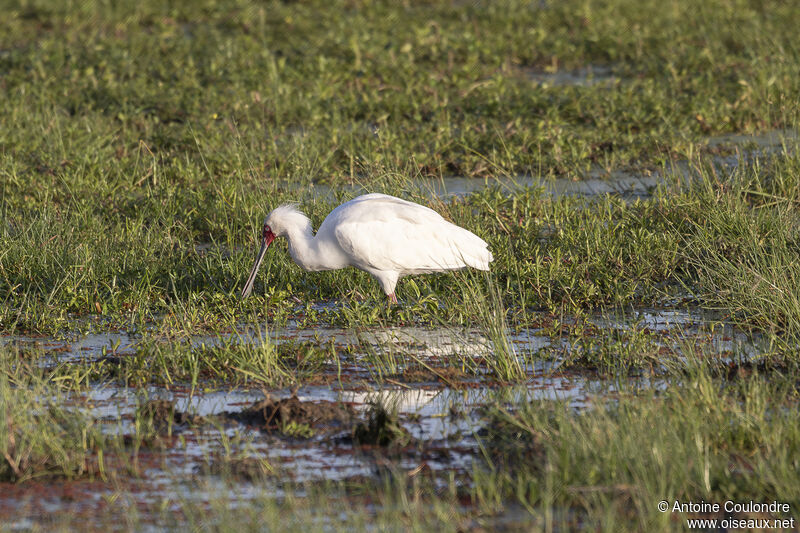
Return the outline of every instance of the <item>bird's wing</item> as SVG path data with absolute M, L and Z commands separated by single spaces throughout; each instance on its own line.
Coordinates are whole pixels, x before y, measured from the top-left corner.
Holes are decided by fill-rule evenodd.
M 343 251 L 349 256 L 354 265 L 381 271 L 396 271 L 402 273 L 416 273 L 455 269 L 467 266 L 488 270 L 488 262 L 492 259 L 485 242 L 474 234 L 447 221 L 436 212 L 426 207 L 386 195 L 370 194 L 344 204 L 331 213 L 335 237 Z

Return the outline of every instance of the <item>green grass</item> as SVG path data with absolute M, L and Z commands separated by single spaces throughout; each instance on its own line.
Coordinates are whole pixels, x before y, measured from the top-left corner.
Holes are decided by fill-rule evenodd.
M 102 439 L 98 429 L 79 414 L 70 413 L 55 402 L 43 402 L 11 385 L 4 377 L 0 382 L 0 393 L 3 399 L 2 414 L 4 422 L 0 432 L 2 459 L 0 463 L 0 478 L 4 481 L 24 481 L 38 477 L 51 476 L 72 478 L 97 472 L 98 466 L 87 463 L 87 458 Z
M 127 515 L 132 524 L 152 523 L 175 526 L 184 523 L 223 530 L 259 530 L 279 515 L 292 517 L 281 524 L 286 530 L 317 529 L 353 530 L 369 524 L 390 530 L 462 530 L 466 528 L 561 529 L 600 531 L 639 530 L 685 530 L 685 518 L 709 516 L 658 511 L 657 505 L 662 499 L 671 502 L 777 501 L 788 503 L 793 510 L 800 502 L 796 482 L 800 441 L 795 372 L 762 374 L 755 372 L 720 382 L 713 365 L 696 358 L 687 371 L 674 375 L 663 390 L 624 388 L 613 398 L 596 397 L 591 408 L 577 411 L 565 403 L 525 398 L 497 391 L 483 415 L 484 429 L 478 437 L 483 451 L 466 480 L 422 474 L 412 476 L 394 463 L 374 479 L 357 479 L 319 484 L 284 483 L 281 497 L 273 496 L 270 479 L 275 473 L 268 464 L 255 467 L 266 471 L 248 478 L 250 504 L 232 510 L 226 490 L 236 491 L 244 481 L 229 458 L 219 474 L 224 484 L 197 477 L 190 482 L 176 480 L 184 489 L 201 490 L 210 495 L 207 504 L 177 494 Z
M 785 5 L 766 7 L 758 2 L 662 3 L 619 0 L 615 2 L 565 2 L 540 9 L 523 2 L 458 6 L 443 2 L 397 6 L 392 3 L 254 4 L 232 1 L 163 5 L 147 2 L 113 8 L 101 3 L 10 3 L 0 29 L 4 38 L 0 146 L 2 221 L 0 233 L 0 330 L 52 332 L 76 328 L 74 316 L 103 316 L 103 324 L 140 329 L 156 320 L 169 329 L 218 331 L 242 320 L 284 319 L 294 307 L 290 295 L 302 301 L 380 295 L 373 280 L 359 271 L 304 273 L 289 263 L 281 245 L 272 250 L 256 285 L 256 298 L 242 304 L 235 298 L 254 255 L 256 230 L 267 210 L 282 201 L 299 200 L 316 225 L 347 192 L 336 187 L 349 182 L 426 202 L 488 240 L 497 259 L 493 267 L 503 304 L 523 318 L 526 308 L 544 308 L 555 314 L 633 303 L 653 304 L 677 286 L 713 283 L 695 249 L 690 227 L 675 222 L 698 213 L 694 195 L 629 205 L 603 198 L 587 209 L 579 200 L 550 200 L 535 189 L 512 195 L 490 190 L 450 204 L 426 200 L 410 180 L 451 175 L 578 175 L 589 167 L 651 166 L 702 152 L 705 135 L 797 126 L 797 12 Z M 391 312 L 369 305 L 356 315 L 328 317 L 337 322 L 416 321 L 470 323 L 478 314 L 463 307 L 451 274 L 401 282 L 400 297 L 409 307 Z M 528 79 L 528 70 L 568 69 L 609 64 L 618 82 L 575 87 L 539 86 Z M 337 199 L 312 200 L 305 192 L 311 180 L 333 183 Z M 753 201 L 730 192 L 727 205 L 707 204 L 747 216 Z M 784 198 L 791 169 L 787 168 L 765 192 Z M 794 216 L 791 199 L 782 213 L 764 201 L 776 224 Z M 707 238 L 717 238 L 712 226 L 702 226 Z
M 32 354 L 0 347 L 0 421 L 0 480 L 20 482 L 41 477 L 65 477 L 70 478 L 99 475 L 103 472 L 102 451 L 112 439 L 103 435 L 99 425 L 81 411 L 64 405 L 70 391 L 83 380 L 78 369 L 65 372 L 49 371 L 40 367 Z
M 706 184 L 629 205 L 613 197 L 588 200 L 548 197 L 535 189 L 509 196 L 493 188 L 437 207 L 450 219 L 485 236 L 495 255 L 491 277 L 483 280 L 448 273 L 404 279 L 399 286 L 401 306 L 386 308 L 375 280 L 355 269 L 307 274 L 293 264 L 281 241 L 270 251 L 255 286 L 255 296 L 241 303 L 237 295 L 252 262 L 255 246 L 252 230 L 259 222 L 242 220 L 240 236 L 199 248 L 190 231 L 168 214 L 155 215 L 156 225 L 144 218 L 119 218 L 106 227 L 95 211 L 79 208 L 61 217 L 51 210 L 17 213 L 0 232 L 0 288 L 5 305 L 0 310 L 0 324 L 4 331 L 51 332 L 78 327 L 74 317 L 103 317 L 98 327 L 116 326 L 143 330 L 155 322 L 165 335 L 227 330 L 242 322 L 261 322 L 267 318 L 279 325 L 299 312 L 303 324 L 326 322 L 351 326 L 417 322 L 454 325 L 480 322 L 481 309 L 488 308 L 469 294 L 496 286 L 499 304 L 509 309 L 509 323 L 523 326 L 530 317 L 529 310 L 544 310 L 556 316 L 627 305 L 657 305 L 671 297 L 694 294 L 697 305 L 733 310 L 750 326 L 799 335 L 795 264 L 796 192 L 797 155 L 787 155 L 781 159 L 765 161 L 760 169 L 744 168 L 722 183 L 707 169 L 703 174 Z M 306 205 L 316 225 L 334 204 L 318 202 Z M 339 299 L 333 309 L 317 310 L 297 303 Z
M 797 260 L 800 244 L 797 235 L 798 221 L 797 207 L 800 161 L 796 156 L 770 162 L 734 176 L 728 183 L 708 186 L 690 206 L 688 212 L 673 223 L 685 233 L 685 266 L 691 276 L 686 283 L 695 282 L 699 298 L 708 306 L 726 309 L 738 316 L 742 322 L 764 330 L 777 332 L 790 346 L 794 345 L 800 331 L 800 295 Z
M 581 515 L 586 512 L 585 529 L 617 530 L 621 527 L 641 530 L 685 527 L 670 513 L 662 513 L 655 507 L 659 500 L 722 502 L 728 499 L 736 501 L 785 501 L 795 508 L 799 495 L 791 479 L 797 472 L 796 456 L 800 443 L 794 406 L 798 397 L 792 377 L 754 375 L 725 384 L 711 378 L 707 370 L 700 370 L 661 392 L 639 392 L 579 413 L 551 402 L 533 402 L 514 412 L 496 410 L 486 444 L 493 467 L 479 476 L 478 490 L 485 491 L 485 497 L 500 502 L 510 498 L 536 514 L 548 514 L 550 509 L 569 508 Z
M 139 454 L 169 445 L 142 393 L 130 435 L 109 437 L 85 411 L 65 406 L 89 388 L 104 384 L 135 388 L 281 388 L 340 379 L 343 365 L 362 365 L 375 384 L 400 379 L 407 370 L 452 385 L 451 378 L 404 346 L 370 340 L 370 333 L 410 325 L 484 333 L 490 356 L 447 355 L 436 361 L 476 384 L 526 382 L 526 368 L 549 359 L 622 385 L 628 377 L 657 373 L 668 382 L 664 391 L 627 390 L 580 413 L 552 402 L 520 402 L 498 393 L 485 418 L 484 450 L 468 483 L 407 477 L 400 471 L 381 479 L 331 485 L 277 502 L 269 494 L 245 511 L 181 501 L 181 514 L 162 518 L 204 528 L 255 529 L 292 508 L 297 529 L 365 527 L 430 530 L 500 527 L 508 518 L 542 529 L 680 529 L 680 522 L 654 509 L 659 499 L 779 499 L 797 506 L 796 366 L 800 336 L 799 248 L 800 157 L 795 140 L 773 154 L 747 155 L 735 171 L 713 166 L 714 155 L 737 147 L 709 148 L 709 136 L 798 129 L 800 11 L 786 1 L 570 0 L 562 2 L 250 2 L 245 0 L 163 3 L 147 0 L 124 5 L 95 2 L 6 1 L 0 25 L 0 333 L 61 335 L 120 328 L 140 335 L 137 348 L 99 360 L 62 363 L 0 346 L 0 479 L 21 482 L 43 477 L 119 479 L 140 473 Z M 450 273 L 405 278 L 397 287 L 401 305 L 388 307 L 375 281 L 360 270 L 305 273 L 292 263 L 282 241 L 270 249 L 249 300 L 237 297 L 256 253 L 258 228 L 267 212 L 281 202 L 298 201 L 317 228 L 330 209 L 361 191 L 393 193 L 427 205 L 487 240 L 495 257 L 490 274 Z M 667 168 L 685 160 L 698 179 L 692 184 L 669 182 L 648 200 L 553 198 L 537 187 L 511 193 L 491 187 L 464 198 L 441 200 L 424 194 L 431 182 L 446 176 L 572 178 L 624 169 L 639 172 Z M 703 310 L 717 310 L 771 347 L 749 367 L 704 366 L 704 330 L 690 340 L 638 326 L 613 330 L 594 327 L 593 318 L 678 300 Z M 357 335 L 356 345 L 238 343 L 235 332 L 256 324 L 270 329 L 335 325 Z M 534 76 L 606 67 L 611 79 L 583 85 L 538 84 Z M 556 343 L 533 354 L 510 343 L 507 329 L 538 328 Z M 318 511 L 345 502 L 356 510 L 334 519 Z M 309 436 L 310 426 L 285 426 L 287 435 Z M 197 348 L 186 341 L 205 334 L 216 344 Z
M 455 6 L 445 2 L 399 6 L 388 3 L 303 4 L 216 2 L 163 6 L 147 2 L 113 8 L 100 4 L 11 3 L 0 29 L 7 46 L 0 57 L 4 71 L 0 163 L 3 223 L 0 227 L 0 328 L 46 332 L 70 328 L 68 316 L 101 315 L 130 328 L 173 314 L 191 328 L 219 328 L 239 317 L 286 314 L 289 294 L 303 300 L 379 294 L 366 273 L 305 273 L 291 266 L 279 249 L 272 252 L 255 291 L 267 296 L 241 305 L 234 298 L 250 263 L 260 218 L 278 202 L 299 199 L 317 225 L 334 203 L 307 199 L 308 182 L 359 183 L 371 190 L 415 193 L 408 179 L 446 175 L 569 174 L 596 164 L 608 169 L 655 164 L 698 152 L 705 135 L 796 126 L 797 82 L 796 9 L 742 1 L 707 4 L 620 2 L 568 2 L 540 9 L 523 2 Z M 632 206 L 604 199 L 588 210 L 575 200 L 549 201 L 533 190 L 513 196 L 489 191 L 460 203 L 434 206 L 491 242 L 504 303 L 512 307 L 545 307 L 555 312 L 652 300 L 681 264 L 684 235 L 665 226 L 664 215 L 685 217 L 682 201 L 650 202 Z M 572 68 L 609 64 L 620 82 L 576 87 L 537 86 L 527 79 L 526 69 Z M 403 300 L 430 299 L 426 311 L 451 303 L 448 275 L 417 282 Z M 446 321 L 467 322 L 471 314 L 448 308 Z
M 798 84 L 793 68 L 799 54 L 794 34 L 799 14 L 788 5 L 745 1 L 707 3 L 699 8 L 690 2 L 618 1 L 563 2 L 538 9 L 530 2 L 455 4 L 448 2 L 414 3 L 311 2 L 299 5 L 240 1 L 179 2 L 167 7 L 153 1 L 113 7 L 97 2 L 53 6 L 45 2 L 10 3 L 0 33 L 9 44 L 2 58 L 5 71 L 4 123 L 20 124 L 4 134 L 7 158 L 14 162 L 7 175 L 22 189 L 26 173 L 42 174 L 55 185 L 63 175 L 90 175 L 103 190 L 116 192 L 178 180 L 213 182 L 297 179 L 349 180 L 410 162 L 424 171 L 469 174 L 493 173 L 485 158 L 512 172 L 571 172 L 594 162 L 604 165 L 656 160 L 710 133 L 764 129 L 793 124 Z M 528 78 L 527 70 L 570 69 L 587 65 L 609 65 L 621 81 L 611 87 L 536 87 Z M 86 188 L 72 183 L 67 188 L 30 193 L 66 200 Z

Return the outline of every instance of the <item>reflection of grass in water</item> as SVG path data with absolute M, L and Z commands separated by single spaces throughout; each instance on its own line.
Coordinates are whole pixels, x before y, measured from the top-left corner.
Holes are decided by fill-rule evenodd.
M 488 529 L 504 526 L 569 529 L 579 523 L 590 530 L 680 529 L 680 521 L 656 508 L 658 501 L 782 501 L 794 508 L 798 502 L 795 457 L 800 444 L 800 423 L 793 377 L 773 375 L 769 381 L 756 371 L 721 383 L 715 376 L 715 370 L 698 354 L 660 391 L 624 390 L 609 400 L 598 398 L 591 409 L 577 411 L 559 402 L 533 400 L 499 390 L 494 401 L 484 410 L 483 430 L 478 438 L 483 452 L 478 464 L 464 476 L 440 477 L 401 457 L 382 456 L 381 477 L 338 482 L 282 483 L 281 496 L 274 496 L 272 485 L 263 485 L 264 469 L 213 470 L 226 481 L 222 486 L 209 484 L 209 478 L 196 479 L 191 486 L 210 491 L 211 505 L 199 505 L 196 499 L 177 496 L 173 501 L 189 522 L 220 523 L 237 530 L 255 528 L 274 513 L 290 516 L 296 526 L 309 527 L 322 521 L 329 527 L 347 529 L 368 523 L 378 526 L 402 525 L 402 530 L 455 528 L 477 523 Z M 251 503 L 238 497 L 235 512 L 230 504 L 231 496 L 241 490 L 243 480 L 257 480 L 248 493 Z M 163 515 L 158 505 L 140 507 L 166 523 L 176 523 L 175 509 Z M 269 475 L 280 473 L 270 467 Z
M 370 403 L 369 407 L 366 413 L 366 421 L 357 425 L 353 430 L 352 435 L 353 442 L 362 445 L 368 445 L 385 447 L 390 446 L 402 447 L 408 444 L 412 438 L 399 422 L 399 415 L 397 406 L 381 398 Z

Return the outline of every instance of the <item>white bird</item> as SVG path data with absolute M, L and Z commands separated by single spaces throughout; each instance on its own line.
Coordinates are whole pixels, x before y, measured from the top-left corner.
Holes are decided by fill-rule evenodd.
M 242 299 L 250 294 L 257 273 L 266 251 L 276 237 L 287 237 L 290 256 L 305 271 L 335 270 L 351 266 L 367 272 L 377 279 L 390 301 L 396 303 L 395 286 L 400 278 L 407 275 L 420 274 L 472 267 L 487 272 L 493 257 L 486 242 L 471 232 L 447 221 L 435 211 L 421 205 L 384 194 L 367 194 L 342 204 L 329 213 L 314 236 L 310 219 L 292 205 L 283 205 L 276 208 L 267 216 L 262 228 L 262 244 L 251 272 L 242 292 Z

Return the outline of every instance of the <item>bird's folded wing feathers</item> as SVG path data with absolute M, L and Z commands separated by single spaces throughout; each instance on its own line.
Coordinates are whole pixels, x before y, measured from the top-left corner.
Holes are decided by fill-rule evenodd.
M 378 195 L 361 209 L 352 209 L 336 225 L 335 236 L 343 250 L 357 262 L 372 269 L 383 271 L 397 271 L 403 273 L 427 272 L 454 269 L 470 266 L 486 270 L 492 258 L 484 241 L 470 232 L 446 221 L 436 212 L 422 206 L 396 199 L 385 200 Z

